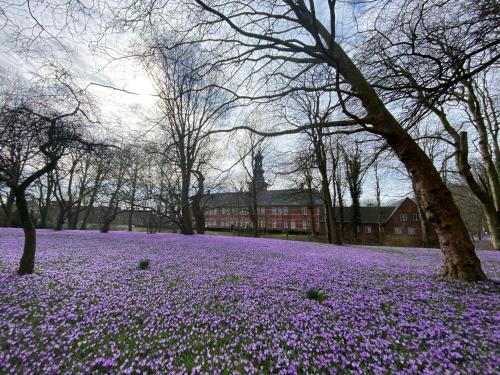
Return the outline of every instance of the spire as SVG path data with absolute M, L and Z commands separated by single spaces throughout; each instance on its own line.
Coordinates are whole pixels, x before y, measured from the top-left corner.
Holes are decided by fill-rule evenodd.
M 254 158 L 254 171 L 255 185 L 257 190 L 266 190 L 268 185 L 265 180 L 264 175 L 263 165 L 262 162 L 263 162 L 263 158 L 262 154 L 259 149 Z

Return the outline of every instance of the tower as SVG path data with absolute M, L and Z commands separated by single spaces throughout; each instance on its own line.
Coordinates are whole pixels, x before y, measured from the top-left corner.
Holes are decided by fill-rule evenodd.
M 260 151 L 260 149 L 255 156 L 254 159 L 254 174 L 253 178 L 255 179 L 255 184 L 252 183 L 250 187 L 252 190 L 253 186 L 255 186 L 257 191 L 263 190 L 267 190 L 268 185 L 265 180 L 264 176 L 264 172 L 262 163 L 263 161 L 263 157 Z

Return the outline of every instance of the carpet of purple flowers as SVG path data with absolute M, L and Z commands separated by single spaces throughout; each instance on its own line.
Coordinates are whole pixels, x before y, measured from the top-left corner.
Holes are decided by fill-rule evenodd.
M 431 373 L 498 373 L 500 336 L 499 285 L 493 282 L 475 284 L 439 281 L 433 278 L 441 263 L 439 251 L 434 249 L 390 249 L 335 246 L 302 242 L 215 236 L 190 236 L 116 232 L 105 234 L 75 231 L 39 231 L 36 274 L 20 277 L 14 273 L 21 252 L 22 232 L 16 229 L 0 229 L 0 373 L 7 373 L 191 373 Z M 500 252 L 483 251 L 478 254 L 489 277 L 498 279 L 500 275 Z M 320 302 L 306 297 L 309 289 L 316 289 L 324 299 Z M 150 259 L 149 269 L 139 269 L 139 261 Z

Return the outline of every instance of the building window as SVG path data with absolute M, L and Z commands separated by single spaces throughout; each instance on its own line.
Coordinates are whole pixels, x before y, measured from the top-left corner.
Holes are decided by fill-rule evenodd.
M 263 220 L 259 220 L 259 227 L 263 227 L 264 225 L 264 221 Z
M 294 220 L 290 222 L 290 225 L 291 229 L 295 229 L 296 227 L 296 223 Z
M 413 215 L 413 220 L 418 222 L 419 220 L 420 222 L 420 217 L 418 213 L 414 214 Z
M 283 210 L 282 207 L 278 207 L 277 209 L 277 213 L 278 215 L 282 215 L 283 214 Z
M 303 225 L 303 229 L 307 229 L 307 220 L 303 220 L 303 224 L 301 225 Z
M 288 207 L 284 207 L 283 209 L 283 213 L 284 215 L 288 215 Z
M 277 215 L 277 209 L 278 208 L 274 207 L 272 209 L 272 215 Z
M 288 229 L 288 223 L 285 219 L 283 222 L 283 227 L 286 229 Z
M 405 222 L 406 222 L 408 218 L 407 216 L 409 215 L 405 214 L 400 214 L 400 221 Z
M 366 226 L 365 229 L 365 233 L 372 233 L 372 227 L 370 226 Z
M 413 227 L 408 227 L 408 235 L 414 236 L 415 234 L 416 236 L 416 229 Z
M 304 216 L 307 215 L 308 209 L 307 207 L 303 207 L 302 211 Z
M 265 215 L 265 209 L 264 207 L 260 207 L 259 209 L 258 207 L 258 213 L 261 215 Z
M 274 219 L 272 219 L 272 228 L 276 228 L 276 220 Z
M 394 233 L 398 235 L 402 234 L 402 232 L 401 227 L 395 227 L 394 229 Z

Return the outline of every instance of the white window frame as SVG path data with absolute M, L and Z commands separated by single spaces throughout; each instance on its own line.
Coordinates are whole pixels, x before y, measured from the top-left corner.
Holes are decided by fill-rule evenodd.
M 413 214 L 413 221 L 419 222 L 420 220 L 420 215 L 418 213 L 414 213 L 416 214 Z
M 296 224 L 295 220 L 292 220 L 290 223 L 290 228 L 292 229 L 296 229 Z
M 408 227 L 408 235 L 413 236 L 417 235 L 416 234 L 416 228 L 414 227 Z
M 394 227 L 394 234 L 399 235 L 403 234 L 402 233 L 402 231 L 401 227 Z
M 365 227 L 365 233 L 372 233 L 372 227 L 369 225 Z
M 288 215 L 288 207 L 283 207 L 283 215 Z
M 401 215 L 400 213 L 400 221 L 403 222 L 407 222 L 408 220 L 408 215 L 406 213 L 402 213 Z
M 307 220 L 303 220 L 302 227 L 303 225 L 303 229 L 308 229 Z
M 276 219 L 272 219 L 272 228 L 276 228 Z
M 272 207 L 272 215 L 277 215 L 277 208 L 276 207 Z

